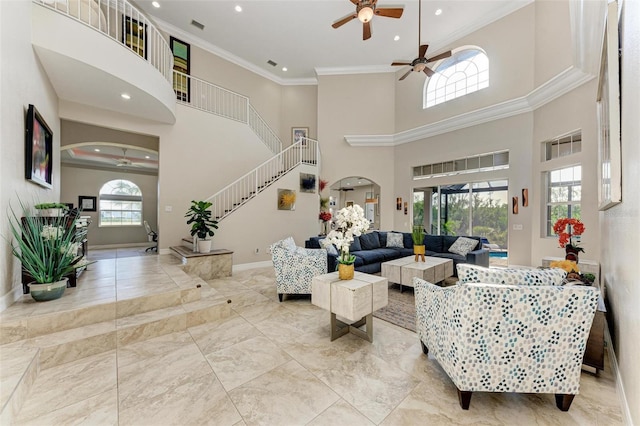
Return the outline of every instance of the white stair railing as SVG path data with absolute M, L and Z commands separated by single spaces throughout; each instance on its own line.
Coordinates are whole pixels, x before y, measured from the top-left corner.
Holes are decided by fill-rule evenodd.
M 264 144 L 275 154 L 282 152 L 282 143 L 276 134 L 266 123 L 250 104 L 248 97 L 226 89 L 211 83 L 178 71 L 174 71 L 174 89 L 178 103 L 220 116 L 247 124 Z
M 149 63 L 161 73 L 167 81 L 171 83 L 173 64 L 173 55 L 166 40 L 151 21 L 134 6 L 125 0 L 94 0 L 90 1 L 72 0 L 32 0 L 37 4 L 48 8 L 86 25 L 102 33 L 120 44 Z
M 298 165 L 304 164 L 320 166 L 320 153 L 318 141 L 304 137 L 303 140 L 287 148 L 219 191 L 205 200 L 213 203 L 211 210 L 215 219 L 220 221 L 253 198 Z

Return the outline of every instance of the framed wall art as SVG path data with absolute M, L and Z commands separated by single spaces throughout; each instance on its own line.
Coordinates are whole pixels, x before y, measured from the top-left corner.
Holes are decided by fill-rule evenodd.
M 170 46 L 174 59 L 174 68 L 172 69 L 186 75 L 174 74 L 173 86 L 178 100 L 186 102 L 190 102 L 190 78 L 186 77 L 190 74 L 190 45 L 170 35 Z
M 93 196 L 79 196 L 78 199 L 78 205 L 80 210 L 86 212 L 93 212 L 97 211 L 97 197 Z
M 304 173 L 300 173 L 300 191 L 306 193 L 315 193 L 316 185 L 316 177 L 314 174 Z
M 300 142 L 303 147 L 307 144 L 306 140 L 309 136 L 309 128 L 307 127 L 292 127 L 292 144 L 296 144 L 296 143 Z
M 26 119 L 25 158 L 25 175 L 26 179 L 41 186 L 48 188 L 52 188 L 52 169 L 53 133 L 34 105 L 29 104 L 27 112 Z
M 145 59 L 147 59 L 147 51 L 146 47 L 147 37 L 147 24 L 142 23 L 137 20 L 123 14 L 122 19 L 123 19 L 122 43 Z
M 278 197 L 277 202 L 278 210 L 295 210 L 296 192 L 295 190 L 285 189 L 278 189 Z
M 617 16 L 617 1 L 609 3 L 603 43 L 597 96 L 598 154 L 599 165 L 598 172 L 599 210 L 605 210 L 622 201 L 621 162 L 620 106 L 618 21 Z

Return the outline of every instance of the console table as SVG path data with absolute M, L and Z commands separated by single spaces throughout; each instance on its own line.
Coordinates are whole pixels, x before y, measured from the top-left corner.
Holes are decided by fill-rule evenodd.
M 594 284 L 599 287 L 600 266 L 599 262 L 591 260 L 585 259 L 579 259 L 578 265 L 581 273 L 590 273 L 596 276 Z M 548 267 L 552 261 L 560 261 L 565 259 L 561 257 L 543 257 L 542 260 L 542 267 Z

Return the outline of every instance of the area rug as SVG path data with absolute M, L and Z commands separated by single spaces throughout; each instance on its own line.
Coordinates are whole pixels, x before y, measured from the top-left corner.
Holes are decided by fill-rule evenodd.
M 400 286 L 396 284 L 390 284 L 388 294 L 388 305 L 374 312 L 373 316 L 409 330 L 415 331 L 415 308 L 414 289 L 409 287 L 403 287 L 403 293 L 400 292 Z
M 416 332 L 415 321 L 415 309 L 414 288 L 404 286 L 401 294 L 399 284 L 390 284 L 388 292 L 388 305 L 374 312 L 373 316 L 381 319 L 393 324 L 412 331 Z M 443 284 L 445 286 L 454 285 L 457 280 L 455 277 L 446 278 Z

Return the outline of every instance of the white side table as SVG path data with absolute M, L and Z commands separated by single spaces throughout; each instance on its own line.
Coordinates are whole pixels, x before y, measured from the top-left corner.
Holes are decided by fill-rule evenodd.
M 314 277 L 312 281 L 312 304 L 330 311 L 331 341 L 336 339 L 351 331 L 358 336 L 371 342 L 373 338 L 373 318 L 372 313 L 388 304 L 388 282 L 386 278 L 359 272 L 354 272 L 354 278 L 350 280 L 339 280 L 338 271 Z M 339 316 L 349 322 L 337 320 L 337 316 Z M 364 325 L 366 326 L 366 333 L 359 328 Z
M 594 283 L 599 289 L 600 286 L 600 279 L 599 281 L 600 273 L 600 267 L 599 262 L 591 260 L 579 258 L 578 265 L 581 273 L 590 273 L 596 276 Z M 544 257 L 542 260 L 542 267 L 548 267 L 552 261 L 560 261 L 565 259 L 561 257 Z

